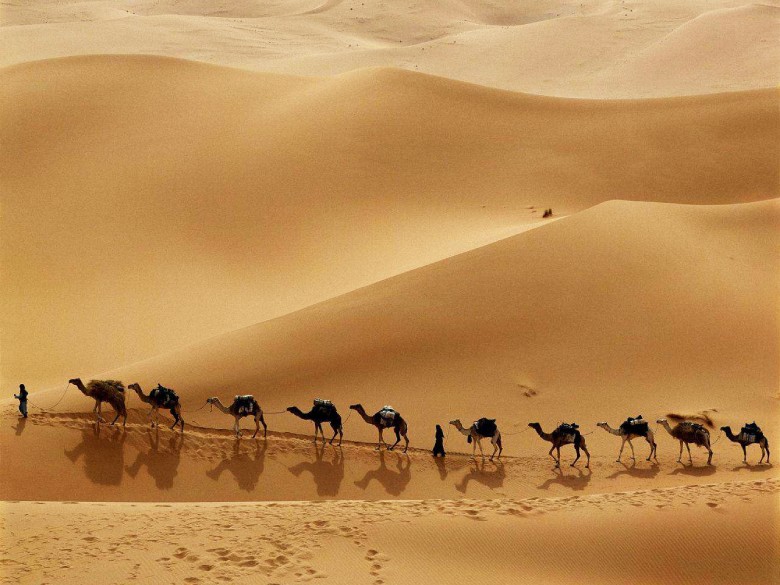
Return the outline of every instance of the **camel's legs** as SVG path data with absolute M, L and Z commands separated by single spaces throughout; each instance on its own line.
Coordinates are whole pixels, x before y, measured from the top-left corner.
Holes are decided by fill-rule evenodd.
M 689 443 L 687 443 L 686 441 L 685 446 L 688 452 L 689 458 L 689 463 L 692 464 L 692 458 Z
M 148 421 L 153 429 L 156 423 L 152 420 L 152 416 L 154 412 L 154 407 L 152 406 L 148 414 L 147 419 L 147 423 Z
M 556 446 L 556 450 L 557 458 L 555 458 L 556 462 L 556 467 L 560 468 L 560 446 Z
M 481 445 L 481 437 L 480 437 L 476 439 L 476 441 L 479 447 L 482 459 L 484 460 L 484 453 L 483 449 Z
M 503 450 L 501 443 L 501 438 L 500 433 L 497 432 L 492 438 L 491 441 L 494 446 L 494 450 L 493 454 L 490 459 L 493 460 L 493 456 L 495 456 L 497 450 L 499 460 Z
M 254 420 L 256 425 L 256 429 L 252 437 L 254 439 L 259 431 L 259 417 L 257 414 L 254 416 Z
M 680 450 L 677 462 L 682 462 L 683 443 L 683 441 L 681 440 L 679 441 L 680 445 Z
M 709 441 L 706 446 L 706 447 L 708 451 L 708 456 L 707 465 L 711 465 L 711 461 L 713 454 L 713 452 L 710 446 Z
M 650 461 L 654 454 L 656 445 L 654 441 L 653 440 L 652 435 L 648 434 L 645 438 L 650 446 L 650 453 L 647 459 L 645 460 Z
M 626 441 L 625 435 L 624 437 L 623 435 L 621 445 L 617 461 L 615 461 L 619 463 L 621 461 L 622 453 L 623 452 Z
M 555 467 L 557 467 L 559 466 L 559 462 L 555 457 L 553 454 L 553 450 L 555 449 L 555 446 L 553 445 L 550 450 L 548 454 L 553 458 L 556 463 Z
M 580 457 L 580 448 L 579 443 L 574 443 L 575 453 L 576 451 L 576 456 L 574 460 L 570 465 L 573 468 Z
M 408 435 L 404 433 L 403 437 L 405 441 L 405 447 L 403 452 L 406 453 L 408 449 L 409 443 Z
M 264 428 L 264 438 L 268 437 L 267 436 L 267 425 L 264 419 L 264 417 L 262 413 L 261 412 L 259 419 Z
M 632 460 L 636 461 L 635 454 L 635 453 L 631 439 L 627 439 L 629 440 L 627 441 L 631 449 L 632 455 Z
M 94 410 L 93 408 L 93 413 L 97 412 L 97 422 L 106 422 L 104 418 L 103 420 L 102 413 L 102 401 L 96 401 L 96 404 Z
M 741 446 L 743 451 L 743 463 L 747 463 L 746 448 L 745 444 L 740 443 Z
M 339 441 L 338 446 L 341 446 L 341 444 L 343 437 L 343 430 L 341 426 L 337 427 L 333 426 L 333 424 L 331 425 L 334 430 L 334 434 L 330 441 L 331 446 L 337 434 L 339 435 Z M 323 433 L 323 439 L 324 437 L 324 431 Z
M 241 437 L 240 424 L 240 418 L 236 416 L 235 419 L 234 428 L 237 439 Z
M 588 450 L 586 446 L 584 438 L 581 438 L 581 448 L 585 453 L 587 457 L 586 466 L 584 467 L 589 469 L 589 465 L 590 455 Z
M 401 436 L 398 428 L 394 428 L 394 432 L 396 437 L 396 441 L 395 442 L 392 446 L 388 447 L 388 450 L 393 450 L 397 445 L 400 441 Z

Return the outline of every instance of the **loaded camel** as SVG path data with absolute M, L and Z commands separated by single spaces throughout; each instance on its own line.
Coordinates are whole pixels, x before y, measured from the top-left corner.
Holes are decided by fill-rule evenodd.
M 407 434 L 408 426 L 405 420 L 401 417 L 400 413 L 389 407 L 385 407 L 372 416 L 368 416 L 364 408 L 361 404 L 352 404 L 349 408 L 358 412 L 365 422 L 376 427 L 378 430 L 379 441 L 376 449 L 380 451 L 382 443 L 386 446 L 388 450 L 393 450 L 400 441 L 402 435 L 405 441 L 405 447 L 403 453 L 407 452 L 409 441 Z M 392 428 L 396 436 L 396 441 L 392 446 L 388 446 L 383 437 L 383 429 Z
M 221 411 L 234 417 L 235 421 L 234 426 L 234 430 L 236 434 L 236 438 L 240 438 L 242 435 L 240 428 L 240 419 L 247 416 L 253 416 L 257 428 L 252 436 L 254 439 L 259 431 L 259 424 L 262 423 L 264 430 L 264 439 L 267 435 L 267 425 L 264 420 L 262 409 L 252 395 L 236 395 L 233 402 L 228 408 L 223 405 L 218 397 L 212 397 L 207 399 L 207 403 L 217 407 Z
M 666 418 L 657 420 L 657 423 L 663 426 L 671 436 L 679 441 L 680 445 L 680 449 L 679 456 L 677 461 L 682 463 L 682 458 L 683 444 L 687 448 L 689 456 L 689 461 L 692 465 L 690 446 L 691 443 L 707 448 L 708 456 L 707 465 L 711 465 L 711 461 L 713 453 L 710 444 L 710 433 L 705 427 L 699 424 L 688 421 L 683 421 L 679 423 L 673 428 L 671 428 Z
M 541 438 L 553 444 L 548 454 L 555 460 L 555 468 L 560 468 L 560 448 L 565 445 L 569 444 L 573 444 L 576 452 L 576 457 L 570 466 L 574 467 L 577 461 L 580 457 L 580 450 L 583 450 L 587 456 L 587 460 L 585 468 L 589 468 L 589 462 L 590 456 L 586 446 L 584 437 L 576 430 L 576 426 L 572 425 L 561 425 L 551 433 L 545 433 L 538 422 L 530 423 L 528 426 L 534 429 Z M 558 456 L 553 455 L 553 450 L 556 450 Z
M 184 421 L 181 415 L 181 407 L 178 396 L 173 392 L 158 386 L 158 388 L 152 390 L 149 395 L 145 395 L 138 383 L 132 383 L 127 388 L 135 391 L 141 401 L 152 406 L 146 419 L 151 421 L 152 428 L 159 424 L 159 408 L 167 408 L 175 419 L 170 429 L 175 428 L 177 424 L 180 424 L 182 434 L 184 430 Z M 151 419 L 154 414 L 154 420 Z
M 295 406 L 288 407 L 286 410 L 296 416 L 304 420 L 309 420 L 313 421 L 315 426 L 314 443 L 316 444 L 318 431 L 322 436 L 324 445 L 326 441 L 322 427 L 322 422 L 328 422 L 334 431 L 334 435 L 329 442 L 332 445 L 337 433 L 339 436 L 339 441 L 338 446 L 341 446 L 343 435 L 342 420 L 335 407 L 331 402 L 323 400 L 315 400 L 313 408 L 307 413 L 305 413 Z
M 767 439 L 759 429 L 756 433 L 745 433 L 744 430 L 735 436 L 729 426 L 724 426 L 719 429 L 725 432 L 726 436 L 730 441 L 738 443 L 742 447 L 743 453 L 743 463 L 747 463 L 746 447 L 751 444 L 758 444 L 761 449 L 761 458 L 759 464 L 763 463 L 764 455 L 769 464 L 770 453 Z
M 103 419 L 101 410 L 103 401 L 109 403 L 116 412 L 116 416 L 110 424 L 113 426 L 121 415 L 123 418 L 123 427 L 126 426 L 127 416 L 127 412 L 125 402 L 125 388 L 121 382 L 114 380 L 92 380 L 85 386 L 80 378 L 69 379 L 69 383 L 74 385 L 85 395 L 95 400 L 95 406 L 93 411 L 97 416 L 97 422 L 107 422 Z
M 611 434 L 621 437 L 622 441 L 617 461 L 616 462 L 620 463 L 623 450 L 627 442 L 631 448 L 632 455 L 631 459 L 635 460 L 635 452 L 631 441 L 636 438 L 643 436 L 650 446 L 650 454 L 646 460 L 649 461 L 653 458 L 657 459 L 656 453 L 657 445 L 654 439 L 654 434 L 649 428 L 648 424 L 640 418 L 632 420 L 639 421 L 643 421 L 631 425 L 624 423 L 620 425 L 617 429 L 613 428 L 606 422 L 600 422 L 596 424 Z
M 497 452 L 499 459 L 503 450 L 501 436 L 494 419 L 481 418 L 468 428 L 464 428 L 460 420 L 456 419 L 450 422 L 459 432 L 467 437 L 467 441 L 472 444 L 473 448 L 472 457 L 476 459 L 475 453 L 477 445 L 479 446 L 483 461 L 485 456 L 481 443 L 481 439 L 490 437 L 494 450 L 489 459 L 492 461 Z

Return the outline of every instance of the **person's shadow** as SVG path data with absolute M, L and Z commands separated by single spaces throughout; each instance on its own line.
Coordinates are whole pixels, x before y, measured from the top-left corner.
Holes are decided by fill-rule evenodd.
M 445 461 L 446 457 L 434 457 L 434 461 L 438 470 L 440 478 L 443 482 L 447 478 L 448 472 L 446 467 L 446 463 Z
M 454 487 L 461 493 L 466 493 L 468 485 L 471 481 L 475 481 L 493 490 L 498 489 L 502 487 L 506 476 L 504 465 L 499 459 L 489 463 L 474 461 L 473 465 L 458 484 Z M 487 467 L 487 465 L 493 465 L 492 469 Z
M 295 476 L 299 477 L 303 472 L 307 471 L 311 473 L 317 487 L 317 494 L 321 496 L 337 496 L 345 473 L 344 468 L 344 458 L 343 453 L 340 447 L 333 446 L 333 455 L 330 461 L 325 461 L 323 456 L 328 445 L 324 444 L 314 444 L 315 454 L 315 461 L 301 462 L 287 469 Z
M 16 436 L 20 436 L 23 432 L 25 428 L 27 422 L 27 418 L 23 417 L 19 417 L 16 427 L 12 427 L 15 431 Z
M 264 470 L 264 465 L 267 446 L 267 441 L 260 439 L 254 439 L 255 449 L 254 454 L 241 452 L 242 441 L 238 439 L 234 440 L 233 455 L 228 459 L 224 459 L 214 468 L 206 472 L 207 476 L 217 482 L 224 471 L 230 472 L 234 477 L 240 489 L 247 491 L 251 491 L 255 489 Z
M 99 424 L 93 423 L 83 429 L 81 442 L 72 450 L 64 449 L 64 454 L 74 463 L 83 457 L 85 474 L 89 480 L 96 484 L 107 485 L 119 485 L 123 479 L 124 469 L 124 445 L 127 435 L 121 427 L 114 427 L 102 428 Z
M 146 465 L 149 475 L 153 477 L 157 488 L 165 490 L 172 488 L 180 460 L 180 453 L 184 440 L 184 435 L 173 433 L 168 443 L 169 451 L 160 451 L 159 426 L 152 429 L 147 429 L 150 443 L 150 450 L 145 453 L 139 451 L 134 462 L 131 466 L 125 466 L 125 470 L 131 478 L 135 478 L 142 467 Z
M 590 469 L 586 468 L 584 471 L 578 467 L 573 467 L 578 475 L 567 475 L 563 473 L 562 469 L 558 468 L 554 468 L 555 477 L 547 480 L 537 488 L 547 490 L 553 485 L 559 485 L 577 491 L 584 490 L 590 481 L 592 475 Z
M 411 460 L 408 455 L 400 454 L 395 454 L 396 460 L 395 470 L 388 468 L 386 464 L 386 451 L 379 451 L 380 466 L 377 469 L 368 471 L 361 480 L 354 482 L 356 486 L 365 491 L 372 480 L 378 481 L 384 488 L 387 493 L 392 495 L 397 496 L 403 493 L 411 479 Z
M 651 462 L 651 466 L 648 468 L 637 468 L 635 460 L 629 465 L 620 461 L 620 464 L 624 469 L 616 471 L 607 477 L 607 479 L 614 479 L 621 476 L 627 476 L 642 479 L 651 479 L 657 476 L 660 471 L 660 467 L 656 462 Z

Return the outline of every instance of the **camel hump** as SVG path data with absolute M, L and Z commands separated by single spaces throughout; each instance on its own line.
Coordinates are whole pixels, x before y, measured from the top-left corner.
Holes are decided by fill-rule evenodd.
M 497 429 L 496 420 L 497 419 L 481 418 L 475 421 L 473 426 L 478 434 L 485 437 L 492 437 L 495 433 Z
M 319 398 L 315 398 L 313 402 L 314 407 L 315 406 L 321 406 L 332 407 L 333 405 L 332 401 L 324 399 Z
M 378 413 L 380 419 L 384 427 L 385 426 L 390 426 L 394 423 L 397 413 L 392 406 L 385 405 Z
M 748 441 L 755 442 L 760 441 L 763 437 L 763 433 L 759 426 L 754 422 L 752 423 L 745 423 L 741 430 L 742 439 Z
M 647 433 L 649 429 L 648 423 L 640 416 L 627 418 L 621 425 L 621 431 L 642 435 Z

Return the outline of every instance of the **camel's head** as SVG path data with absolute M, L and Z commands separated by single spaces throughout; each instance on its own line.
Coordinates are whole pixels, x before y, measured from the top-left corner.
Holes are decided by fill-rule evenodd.
M 288 412 L 289 412 L 293 413 L 299 410 L 297 407 L 293 406 L 286 408 L 287 413 Z
M 726 432 L 724 431 L 730 430 L 730 426 L 723 426 L 719 428 L 721 429 L 719 430 Z
M 137 383 L 131 383 L 133 384 L 129 384 L 127 388 L 139 392 L 141 391 L 141 388 L 139 384 Z
M 362 409 L 363 408 L 361 404 L 359 403 L 355 404 L 353 404 L 349 406 L 349 409 L 356 410 Z
M 540 427 L 540 423 L 536 422 L 533 422 L 528 424 L 528 426 L 532 428 L 539 429 Z
M 609 424 L 605 421 L 603 422 L 598 422 L 597 425 L 599 427 L 604 428 Z
M 460 419 L 456 419 L 449 421 L 449 425 L 450 424 L 457 427 L 458 426 L 462 426 Z
M 662 418 L 655 421 L 659 424 L 662 424 L 667 422 L 667 420 L 666 418 Z
M 71 384 L 75 385 L 79 385 L 81 383 L 81 379 L 79 378 L 72 378 L 74 379 L 69 379 L 68 383 Z

